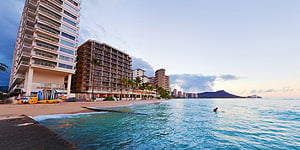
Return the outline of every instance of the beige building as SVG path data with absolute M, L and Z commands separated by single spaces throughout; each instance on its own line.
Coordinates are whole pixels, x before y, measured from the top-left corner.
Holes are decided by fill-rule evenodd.
M 165 69 L 160 69 L 156 71 L 155 74 L 155 85 L 156 85 L 165 89 L 166 90 L 170 92 L 170 85 L 169 76 L 166 76 L 165 73 Z
M 75 72 L 75 62 L 78 37 L 78 31 L 80 4 L 80 0 L 26 0 L 15 45 L 9 87 L 9 93 L 13 95 L 14 94 L 26 93 L 28 96 L 43 89 L 56 90 L 60 93 L 70 93 L 71 77 Z

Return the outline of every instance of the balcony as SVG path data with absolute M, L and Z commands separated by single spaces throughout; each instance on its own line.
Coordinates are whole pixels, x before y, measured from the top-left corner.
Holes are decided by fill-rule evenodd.
M 36 45 L 40 47 L 54 51 L 57 51 L 58 49 L 59 48 L 55 47 L 43 42 L 36 42 Z
M 47 32 L 48 33 L 54 34 L 55 35 L 59 35 L 60 33 L 60 32 L 54 29 L 53 29 L 41 24 L 38 24 L 38 28 L 42 30 Z
M 45 13 L 50 16 L 56 19 L 61 20 L 61 15 L 58 14 L 51 11 L 46 8 L 41 6 L 39 9 L 40 11 L 41 12 Z
M 56 20 L 55 17 L 54 20 L 51 20 L 53 19 L 49 19 L 49 17 L 44 17 L 44 15 L 42 12 L 41 15 L 38 16 L 39 21 L 38 19 L 38 21 L 42 22 L 42 23 L 50 26 L 54 28 L 59 28 L 61 25 L 59 21 L 59 20 Z M 55 21 L 54 21 L 55 20 L 57 21 Z
M 43 34 L 37 34 L 37 37 L 41 39 L 48 41 L 46 42 L 51 42 L 55 43 L 55 44 L 59 42 L 59 40 Z
M 47 61 L 39 60 L 34 60 L 34 63 L 33 64 L 39 65 L 47 67 L 54 68 L 56 67 L 56 63 L 52 63 Z
M 27 50 L 31 50 L 32 46 L 32 45 L 27 43 L 23 43 L 22 48 L 22 49 Z
M 55 11 L 62 12 L 62 8 L 61 8 L 57 6 L 52 3 L 49 2 L 45 0 L 41 0 L 41 4 L 46 6 L 47 7 L 48 7 L 54 10 Z

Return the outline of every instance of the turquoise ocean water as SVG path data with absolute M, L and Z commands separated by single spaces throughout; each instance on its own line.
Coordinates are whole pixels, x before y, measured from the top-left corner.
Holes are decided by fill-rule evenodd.
M 120 113 L 103 113 L 81 114 L 66 115 L 44 116 L 39 116 L 34 118 L 81 149 L 183 149 L 300 149 L 300 100 L 275 100 L 253 99 L 191 99 L 187 100 L 175 99 L 157 104 L 137 103 L 128 106 L 132 112 L 148 114 L 146 115 L 136 115 Z M 211 110 L 216 107 L 220 107 L 217 114 Z

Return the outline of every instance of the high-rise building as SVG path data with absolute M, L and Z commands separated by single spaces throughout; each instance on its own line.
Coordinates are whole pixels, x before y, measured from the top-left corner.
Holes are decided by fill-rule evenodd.
M 171 96 L 177 97 L 178 96 L 177 91 L 177 89 L 173 89 L 173 95 Z
M 136 79 L 136 77 L 140 77 L 142 81 L 142 79 L 143 75 L 144 77 L 144 72 L 146 72 L 142 69 L 138 68 L 138 69 L 133 70 L 133 79 Z
M 131 79 L 132 75 L 131 65 L 132 61 L 129 55 L 121 51 L 106 44 L 91 40 L 88 40 L 78 48 L 77 53 L 78 53 L 77 60 L 76 68 L 76 72 L 72 79 L 72 92 L 86 94 L 91 95 L 93 86 L 94 83 L 94 97 L 104 97 L 108 94 L 118 96 L 121 94 L 121 89 L 126 90 L 122 87 L 122 83 L 118 80 L 121 78 Z M 102 64 L 95 66 L 94 71 L 91 62 L 92 59 L 95 59 Z M 124 91 L 123 94 L 127 94 Z
M 165 76 L 165 69 L 160 69 L 156 71 L 155 74 L 155 85 L 156 85 L 163 88 L 168 91 L 170 92 L 170 85 L 169 76 Z
M 10 78 L 9 87 L 10 94 L 22 93 L 25 92 L 28 96 L 37 91 L 46 89 L 51 90 L 56 90 L 60 93 L 70 93 L 71 77 L 75 72 L 75 61 L 78 38 L 79 22 L 80 0 L 26 0 L 15 45 Z
M 145 71 L 142 69 L 138 68 L 138 69 L 133 70 L 133 77 L 134 81 L 137 77 L 141 77 L 140 78 L 143 84 L 144 83 L 150 83 L 150 78 L 145 75 Z

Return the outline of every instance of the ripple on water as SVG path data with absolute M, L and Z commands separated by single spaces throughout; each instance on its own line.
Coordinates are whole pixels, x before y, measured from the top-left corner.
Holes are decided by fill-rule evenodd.
M 155 105 L 137 104 L 130 106 L 133 112 L 149 114 L 146 116 L 142 116 L 112 113 L 82 115 L 74 117 L 70 117 L 46 119 L 41 120 L 41 123 L 45 125 L 68 140 L 73 143 L 81 149 L 300 149 L 300 134 L 299 127 L 300 121 L 299 117 L 300 113 L 300 101 L 282 100 L 273 101 L 260 99 L 256 100 L 245 99 L 223 100 L 216 99 L 210 100 L 172 100 Z M 220 111 L 216 114 L 211 111 L 214 107 L 219 107 Z

